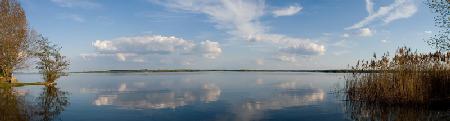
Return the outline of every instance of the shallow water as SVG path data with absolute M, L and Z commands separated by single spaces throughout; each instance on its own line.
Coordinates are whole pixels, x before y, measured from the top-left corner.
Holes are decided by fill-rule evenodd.
M 59 79 L 57 87 L 32 86 L 18 87 L 6 92 L 3 88 L 0 104 L 7 107 L 0 109 L 1 120 L 10 120 L 14 119 L 27 120 L 52 120 L 75 121 L 94 120 L 117 121 L 158 121 L 162 120 L 179 121 L 226 121 L 275 120 L 284 121 L 293 120 L 316 121 L 320 120 L 331 121 L 351 120 L 384 119 L 385 112 L 389 112 L 388 120 L 397 120 L 405 118 L 418 118 L 413 116 L 434 117 L 438 114 L 440 120 L 444 118 L 447 111 L 437 111 L 432 112 L 420 110 L 405 111 L 407 115 L 403 115 L 396 109 L 384 109 L 379 113 L 377 108 L 369 108 L 358 105 L 352 106 L 331 92 L 338 88 L 342 88 L 344 82 L 343 78 L 344 74 L 322 73 L 267 72 L 178 72 L 176 73 L 130 73 L 74 74 Z M 18 79 L 25 82 L 33 82 L 41 80 L 39 75 L 33 74 L 17 74 Z M 12 94 L 17 98 L 11 100 Z M 23 117 L 18 118 L 13 116 Z

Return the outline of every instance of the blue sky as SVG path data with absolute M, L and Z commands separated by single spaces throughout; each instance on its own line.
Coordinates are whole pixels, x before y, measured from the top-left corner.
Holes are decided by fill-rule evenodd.
M 394 51 L 397 47 L 406 46 L 423 52 L 434 50 L 424 42 L 430 36 L 436 31 L 433 20 L 434 15 L 421 0 L 273 0 L 131 0 L 124 1 L 120 0 L 21 0 L 22 5 L 26 11 L 30 26 L 62 47 L 63 54 L 67 55 L 72 62 L 71 71 L 103 70 L 108 69 L 343 69 L 361 59 L 368 59 L 375 52 L 380 54 L 387 51 Z

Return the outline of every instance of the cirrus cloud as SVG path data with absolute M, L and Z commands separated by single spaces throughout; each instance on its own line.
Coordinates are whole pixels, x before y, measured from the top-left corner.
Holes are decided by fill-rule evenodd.
M 417 11 L 417 7 L 414 2 L 413 0 L 395 0 L 392 4 L 385 6 L 380 7 L 378 11 L 375 12 L 373 9 L 374 4 L 372 0 L 366 0 L 366 8 L 369 14 L 369 15 L 359 22 L 351 26 L 346 28 L 347 30 L 354 29 L 358 29 L 364 27 L 373 22 L 377 20 L 381 20 L 386 24 L 387 24 L 393 21 L 400 19 L 408 18 L 414 15 Z
M 295 5 L 297 6 L 290 6 L 286 8 L 277 9 L 272 12 L 272 14 L 275 16 L 273 17 L 287 16 L 291 16 L 296 14 L 302 10 L 303 8 L 299 6 Z
M 76 7 L 88 9 L 94 8 L 98 8 L 102 6 L 98 3 L 94 2 L 94 0 L 50 0 L 55 3 L 59 6 L 61 7 L 72 8 Z
M 318 55 L 325 52 L 325 46 L 306 38 L 291 37 L 283 34 L 272 33 L 267 29 L 270 28 L 261 23 L 260 18 L 266 14 L 266 3 L 262 0 L 219 0 L 215 1 L 197 0 L 150 0 L 153 2 L 164 6 L 171 9 L 180 10 L 203 14 L 207 15 L 207 16 L 211 22 L 215 23 L 216 28 L 226 31 L 226 32 L 239 40 L 245 40 L 253 42 L 267 42 L 276 44 L 276 45 L 288 48 L 293 45 L 301 49 L 294 54 L 300 55 L 304 54 L 311 55 Z M 300 11 L 302 7 L 296 6 L 292 6 L 273 13 L 281 16 L 294 14 Z M 300 52 L 300 50 L 304 50 L 306 52 Z

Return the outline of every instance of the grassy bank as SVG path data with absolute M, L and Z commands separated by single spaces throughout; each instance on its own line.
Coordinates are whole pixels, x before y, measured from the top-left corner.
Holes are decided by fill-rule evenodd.
M 33 85 L 48 85 L 48 83 L 42 82 L 33 82 L 31 83 L 0 83 L 0 88 L 5 87 L 19 87 Z
M 346 77 L 346 85 L 345 90 L 347 93 L 347 99 L 355 101 L 361 101 L 382 104 L 430 104 L 436 102 L 449 101 L 450 93 L 450 53 L 443 53 L 439 52 L 422 54 L 417 52 L 414 52 L 404 46 L 403 48 L 399 48 L 393 57 L 389 56 L 388 52 L 379 58 L 377 58 L 375 54 L 373 59 L 368 61 L 358 61 L 358 64 L 351 68 L 355 71 Z M 371 71 L 377 73 L 359 73 L 365 71 Z

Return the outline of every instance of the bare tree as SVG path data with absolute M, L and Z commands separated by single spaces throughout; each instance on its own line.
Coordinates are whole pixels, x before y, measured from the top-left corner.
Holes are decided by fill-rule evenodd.
M 0 68 L 4 77 L 4 81 L 11 82 L 12 76 L 12 72 L 19 69 L 26 67 L 26 62 L 30 56 L 29 56 L 28 52 L 30 40 L 29 37 L 29 32 L 27 26 L 27 22 L 25 13 L 21 6 L 17 0 L 0 0 L 0 60 Z
M 40 36 L 40 39 L 36 40 L 36 46 L 39 48 L 34 52 L 35 54 L 34 55 L 40 60 L 38 60 L 36 68 L 39 69 L 40 73 L 42 73 L 43 77 L 46 82 L 51 84 L 52 83 L 61 76 L 66 74 L 64 71 L 68 69 L 69 63 L 65 56 L 61 55 L 60 50 L 61 48 L 56 45 L 49 42 L 47 38 Z
M 431 45 L 440 50 L 449 51 L 450 49 L 450 0 L 427 0 L 426 3 L 428 6 L 432 11 L 433 12 L 437 14 L 434 18 L 435 22 L 435 26 L 439 28 L 440 30 L 433 36 L 427 41 L 429 45 Z

